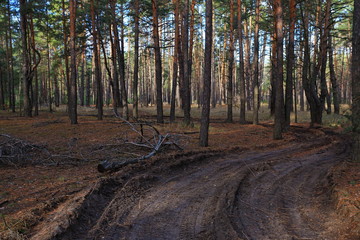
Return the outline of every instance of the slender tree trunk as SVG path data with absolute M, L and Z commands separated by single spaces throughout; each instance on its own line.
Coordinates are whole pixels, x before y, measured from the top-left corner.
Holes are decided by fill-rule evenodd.
M 112 59 L 113 70 L 112 68 L 113 76 L 113 102 L 114 108 L 117 113 L 117 107 L 122 107 L 122 102 L 120 96 L 119 75 L 119 70 L 118 65 L 119 64 L 120 67 L 120 54 L 121 50 L 120 49 L 118 32 L 116 20 L 116 2 L 115 0 L 111 0 L 110 2 L 111 12 L 111 20 L 112 24 L 110 33 L 111 49 Z M 114 35 L 114 38 L 112 34 L 111 34 L 113 31 Z
M 27 27 L 28 23 L 27 16 L 27 1 L 25 0 L 20 0 L 20 27 L 22 39 L 22 70 L 23 92 L 23 96 L 24 114 L 27 118 L 32 116 L 32 107 L 31 91 L 32 79 L 30 75 L 30 60 L 28 54 L 29 51 L 28 46 L 28 34 Z
M 333 98 L 334 108 L 334 112 L 335 114 L 339 114 L 340 110 L 339 101 L 339 93 L 338 82 L 336 78 L 335 68 L 334 67 L 333 50 L 332 37 L 330 32 L 329 31 L 328 44 L 329 61 L 330 77 L 332 89 Z
M 85 93 L 85 69 L 86 61 L 85 54 L 86 48 L 84 42 L 83 44 L 81 54 L 81 69 L 80 86 L 79 94 L 80 100 L 80 106 L 84 106 L 85 102 L 84 103 Z M 55 98 L 55 105 L 57 104 L 56 97 Z
M 158 123 L 162 123 L 164 122 L 163 117 L 163 111 L 162 90 L 162 69 L 161 54 L 160 43 L 159 34 L 158 13 L 158 9 L 157 0 L 152 0 L 152 4 L 153 16 L 152 20 L 153 22 L 153 34 L 154 44 L 155 54 L 155 58 L 156 86 L 156 94 L 157 116 L 157 121 Z
M 8 59 L 8 70 L 7 68 L 8 73 L 9 97 L 9 101 L 12 112 L 15 112 L 16 103 L 15 90 L 14 76 L 13 65 L 13 48 L 12 41 L 13 43 L 12 36 L 11 21 L 12 17 L 10 7 L 10 0 L 7 0 L 7 11 L 8 19 L 7 17 L 8 25 L 8 38 L 7 49 L 8 55 L 7 53 Z
M 133 117 L 137 119 L 139 117 L 138 114 L 138 92 L 139 66 L 139 14 L 140 16 L 139 9 L 139 0 L 135 0 L 135 14 L 134 18 L 135 24 L 135 37 L 134 42 L 135 40 L 134 53 L 134 65 L 133 94 Z
M 360 1 L 356 0 L 354 3 L 353 33 L 352 48 L 353 49 L 352 56 L 352 69 L 351 67 L 352 73 L 352 111 L 353 137 L 352 161 L 356 162 L 360 162 Z
M 237 0 L 237 11 L 238 17 L 237 22 L 237 26 L 239 45 L 239 62 L 240 60 L 239 67 L 239 75 L 238 75 L 240 87 L 240 123 L 245 125 L 246 121 L 246 113 L 245 106 L 246 102 L 245 93 L 245 84 L 244 65 L 243 44 L 242 20 L 242 9 L 241 11 L 242 5 L 242 0 Z
M 328 38 L 330 34 L 330 24 L 331 4 L 332 0 L 327 0 L 326 4 L 325 15 L 325 20 L 322 38 L 321 39 L 321 73 L 320 77 L 321 81 L 320 83 L 321 91 L 320 98 L 322 105 L 322 109 L 325 109 L 325 101 L 327 100 L 328 105 L 326 110 L 328 115 L 329 114 L 331 113 L 331 101 L 326 81 L 326 74 L 327 58 Z
M 95 77 L 97 93 L 97 99 L 98 117 L 97 115 L 98 120 L 102 120 L 103 116 L 103 100 L 102 91 L 101 76 L 100 61 L 98 45 L 98 39 L 97 22 L 95 8 L 94 4 L 94 0 L 91 0 L 91 17 L 92 27 L 93 47 L 94 60 L 95 68 Z
M 185 125 L 189 125 L 191 120 L 191 99 L 190 80 L 190 76 L 191 72 L 190 68 L 189 51 L 189 0 L 184 0 L 184 8 L 182 12 L 183 16 L 182 17 L 182 53 L 184 62 L 183 87 L 183 97 L 184 123 Z
M 282 139 L 282 135 L 284 115 L 283 106 L 284 108 L 283 93 L 283 12 L 282 7 L 281 0 L 274 0 L 274 9 L 275 21 L 276 43 L 276 59 L 275 68 L 276 72 L 275 77 L 276 98 L 275 105 L 275 121 L 274 132 L 273 139 Z
M 70 80 L 69 86 L 70 84 L 70 91 L 68 94 L 70 95 L 69 100 L 69 116 L 71 124 L 77 124 L 77 84 L 76 59 L 76 0 L 70 0 L 70 5 L 69 9 L 70 13 L 70 54 L 71 60 L 70 67 L 71 71 Z
M 295 33 L 296 11 L 296 1 L 294 0 L 290 0 L 289 4 L 290 14 L 289 35 L 289 39 L 287 53 L 287 57 L 286 78 L 285 101 L 285 130 L 289 129 L 290 125 L 290 116 L 293 103 L 293 76 L 295 56 L 294 51 L 294 47 Z
M 63 0 L 62 1 L 62 16 L 63 34 L 64 52 L 65 66 L 65 70 L 67 93 L 67 98 L 68 104 L 70 101 L 70 94 L 69 94 L 71 90 L 70 89 L 70 76 L 68 52 L 68 31 L 66 25 L 66 23 L 67 17 L 65 13 L 66 11 L 65 5 L 65 1 Z
M 212 52 L 211 52 L 213 41 L 212 37 L 213 35 L 212 30 L 213 32 L 212 21 L 212 0 L 206 0 L 206 23 L 205 38 L 205 42 L 204 73 L 203 78 L 204 76 L 203 82 L 204 82 L 203 86 L 204 86 L 202 106 L 201 124 L 200 131 L 200 146 L 204 147 L 208 146 L 208 134 L 209 126 L 210 108 L 211 86 L 211 58 Z
M 228 79 L 227 84 L 228 82 L 227 89 L 227 104 L 228 108 L 227 113 L 227 122 L 233 122 L 233 110 L 232 112 L 233 104 L 233 76 L 234 56 L 234 6 L 234 1 L 230 0 L 230 19 L 229 40 L 229 56 L 228 61 L 229 59 L 228 72 Z
M 251 25 L 252 19 L 250 15 L 250 19 L 245 22 L 244 27 L 244 32 L 246 40 L 245 43 L 245 53 L 246 51 L 245 59 L 245 74 L 246 94 L 246 100 L 247 110 L 251 111 L 251 98 L 250 83 L 251 75 L 250 71 L 251 66 L 250 59 L 251 55 L 250 50 L 250 29 L 249 29 Z M 249 21 L 249 23 L 246 22 Z
M 4 90 L 5 80 L 4 82 L 3 71 L 2 66 L 0 66 L 0 110 L 5 110 L 5 103 Z
M 302 82 L 303 76 L 303 71 L 302 73 L 303 68 L 301 67 L 304 63 L 305 62 L 304 55 L 304 40 L 302 39 L 300 43 L 300 57 L 298 63 L 298 76 L 299 74 L 298 83 L 300 107 L 300 111 L 304 111 L 305 109 L 304 92 L 304 90 Z
M 270 111 L 272 117 L 275 113 L 276 88 L 275 84 L 276 70 L 276 47 L 276 39 L 275 34 L 272 35 L 271 54 L 271 74 L 270 79 L 271 89 L 269 103 Z
M 260 11 L 260 0 L 256 0 L 255 26 L 254 39 L 254 56 L 253 60 L 254 68 L 253 91 L 253 124 L 256 125 L 259 123 L 258 113 L 259 109 L 259 31 Z
M 120 25 L 121 29 L 121 37 L 119 40 L 119 35 L 116 26 L 116 30 L 114 27 L 114 34 L 119 41 L 120 39 L 117 50 L 118 54 L 118 58 L 120 77 L 120 81 L 121 97 L 123 105 L 123 117 L 127 120 L 129 119 L 128 98 L 125 79 L 125 58 L 124 53 L 125 55 L 124 46 L 124 22 L 123 24 L 124 18 L 123 3 L 121 3 L 120 11 L 121 11 Z
M 34 112 L 34 116 L 38 116 L 39 114 L 39 100 L 38 102 L 39 96 L 38 79 L 38 75 L 37 70 L 34 71 L 35 83 L 35 87 L 33 97 Z M 35 46 L 35 33 L 34 28 L 33 17 L 31 13 L 30 15 L 30 34 L 31 38 L 28 40 L 32 43 L 29 43 L 33 46 Z M 36 64 L 37 60 L 36 52 L 34 51 L 32 51 L 32 61 L 34 65 Z
M 172 87 L 171 102 L 170 117 L 170 121 L 173 122 L 175 121 L 175 115 L 176 95 L 176 91 L 178 75 L 178 50 L 180 43 L 179 22 L 179 14 L 180 0 L 174 0 L 175 8 L 174 12 L 175 18 L 175 41 L 173 62 L 173 66 Z
M 212 108 L 215 108 L 218 100 L 218 95 L 219 97 L 217 85 L 218 84 L 216 76 L 215 56 L 215 55 L 216 54 L 211 54 L 211 102 Z M 215 39 L 215 25 L 213 25 L 212 33 L 213 33 L 212 39 Z M 215 44 L 212 44 L 212 47 L 211 52 L 214 53 L 215 51 Z M 215 22 L 215 15 L 213 12 L 212 17 L 212 22 Z M 202 99 L 202 94 L 201 97 Z

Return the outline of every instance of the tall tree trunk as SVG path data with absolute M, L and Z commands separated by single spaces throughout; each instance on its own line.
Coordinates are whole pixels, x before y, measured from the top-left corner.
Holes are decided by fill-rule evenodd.
M 180 0 L 174 0 L 175 10 L 174 8 L 175 26 L 175 40 L 173 63 L 173 67 L 172 86 L 171 103 L 170 116 L 170 120 L 171 122 L 175 121 L 175 115 L 176 95 L 176 91 L 178 75 L 178 50 L 180 43 L 179 22 L 179 14 Z
M 112 24 L 110 32 L 111 50 L 112 61 L 113 69 L 112 68 L 113 76 L 113 107 L 116 113 L 118 107 L 122 107 L 122 102 L 120 96 L 119 75 L 119 70 L 117 66 L 120 65 L 120 49 L 118 32 L 116 20 L 116 0 L 112 0 L 110 1 L 111 13 L 111 22 Z M 111 31 L 114 33 L 114 37 L 112 36 Z
M 274 4 L 273 8 L 274 8 L 275 21 L 276 43 L 276 58 L 275 67 L 276 71 L 275 78 L 276 98 L 275 105 L 275 121 L 274 132 L 273 139 L 282 139 L 283 122 L 284 118 L 284 114 L 283 107 L 284 109 L 283 92 L 283 12 L 282 7 L 281 0 L 274 0 Z
M 241 125 L 246 123 L 245 103 L 246 105 L 245 90 L 245 84 L 244 65 L 243 44 L 242 22 L 242 9 L 241 11 L 242 5 L 242 0 L 237 0 L 237 11 L 238 17 L 237 21 L 238 27 L 237 32 L 238 30 L 239 50 L 239 62 L 240 60 L 239 67 L 239 75 L 238 75 L 240 87 L 240 121 Z
M 13 51 L 12 42 L 13 42 L 12 38 L 11 19 L 12 19 L 10 7 L 10 0 L 7 0 L 7 14 L 8 30 L 8 35 L 6 47 L 7 47 L 7 60 L 8 66 L 7 71 L 8 75 L 9 95 L 9 103 L 13 113 L 14 111 L 15 113 L 15 103 L 16 105 L 15 90 L 14 76 L 13 65 Z
M 48 108 L 49 112 L 52 112 L 52 100 L 51 81 L 51 62 L 50 47 L 49 28 L 49 23 L 47 19 L 46 24 L 46 32 L 47 54 L 47 73 L 48 91 Z M 48 14 L 48 10 L 46 6 L 46 14 Z M 34 45 L 35 47 L 35 42 Z M 74 28 L 75 30 L 75 27 Z
M 271 115 L 272 117 L 275 113 L 276 92 L 275 78 L 276 76 L 276 50 L 276 34 L 274 33 L 271 38 L 272 38 L 271 51 L 271 58 L 270 56 L 271 62 L 271 74 L 270 78 L 271 90 L 270 94 L 269 105 Z
M 125 58 L 124 53 L 125 55 L 124 46 L 124 14 L 123 3 L 121 3 L 120 8 L 121 15 L 120 17 L 121 37 L 120 39 L 119 37 L 119 33 L 118 35 L 117 26 L 114 33 L 117 39 L 119 39 L 118 50 L 117 49 L 118 56 L 118 60 L 120 76 L 120 82 L 121 96 L 123 107 L 123 116 L 127 121 L 129 118 L 128 99 L 128 95 L 126 87 L 125 77 Z
M 64 51 L 65 67 L 65 74 L 66 80 L 65 78 L 66 84 L 67 93 L 67 98 L 68 104 L 70 101 L 70 94 L 69 94 L 71 90 L 70 89 L 70 76 L 68 52 L 68 29 L 66 25 L 67 17 L 65 13 L 66 13 L 65 2 L 66 1 L 62 0 L 62 16 L 63 34 Z
M 32 79 L 30 75 L 31 70 L 30 61 L 28 53 L 29 52 L 28 41 L 28 37 L 27 24 L 28 26 L 27 13 L 28 9 L 27 2 L 26 0 L 20 0 L 20 27 L 22 39 L 22 70 L 23 92 L 23 98 L 24 114 L 27 118 L 32 116 L 32 104 L 31 91 Z
M 360 162 L 360 1 L 356 0 L 354 3 L 353 26 L 353 31 L 352 50 L 353 48 L 352 57 L 352 111 L 353 137 L 352 161 L 356 162 Z
M 38 78 L 37 70 L 34 71 L 35 81 L 35 87 L 34 92 L 32 97 L 33 97 L 34 112 L 34 116 L 38 116 L 39 114 L 39 100 L 38 102 L 39 97 Z M 31 38 L 28 40 L 32 43 L 29 43 L 33 46 L 35 46 L 35 33 L 34 28 L 33 17 L 31 13 L 30 15 L 30 34 Z M 32 51 L 32 59 L 31 59 L 33 63 L 31 64 L 36 64 L 37 60 L 36 52 L 34 51 Z
M 191 72 L 190 68 L 189 51 L 189 0 L 184 0 L 184 8 L 182 12 L 182 37 L 182 53 L 184 62 L 183 87 L 183 97 L 184 123 L 185 125 L 189 125 L 191 120 L 191 99 L 190 80 L 190 76 Z
M 323 28 L 323 33 L 321 39 L 320 51 L 321 55 L 321 68 L 320 83 L 321 91 L 320 96 L 320 100 L 322 105 L 321 108 L 325 110 L 325 101 L 329 98 L 328 102 L 327 113 L 330 114 L 331 112 L 331 103 L 327 85 L 326 80 L 326 75 L 327 57 L 328 39 L 330 32 L 330 24 L 331 4 L 332 0 L 327 0 L 326 4 L 325 15 L 325 22 Z
M 95 77 L 97 93 L 97 102 L 98 114 L 97 116 L 98 120 L 102 120 L 103 116 L 103 104 L 102 87 L 101 78 L 100 59 L 98 46 L 98 37 L 97 22 L 95 8 L 94 4 L 94 0 L 91 0 L 91 15 L 92 29 L 93 45 L 93 49 L 95 73 Z
M 232 112 L 233 104 L 233 76 L 234 56 L 234 1 L 230 0 L 230 19 L 229 40 L 229 59 L 228 57 L 229 63 L 228 67 L 227 96 L 227 104 L 228 108 L 227 113 L 227 122 L 233 122 L 233 110 Z
M 307 10 L 309 8 L 308 4 L 310 3 L 306 2 L 305 16 L 303 16 L 304 34 L 304 53 L 303 80 L 303 84 L 306 96 L 308 102 L 310 107 L 311 123 L 312 124 L 316 123 L 321 124 L 322 118 L 322 104 L 320 99 L 317 94 L 316 87 L 316 81 L 320 67 L 321 59 L 318 63 L 314 63 L 315 65 L 311 74 L 307 71 L 309 71 L 308 67 L 309 67 L 308 63 L 310 62 L 310 58 L 309 35 L 309 14 Z M 303 13 L 303 9 L 302 10 Z
M 209 126 L 210 108 L 211 86 L 211 57 L 212 53 L 211 51 L 212 47 L 213 35 L 212 30 L 213 32 L 212 21 L 212 0 L 206 0 L 206 19 L 205 42 L 205 51 L 204 64 L 205 64 L 204 68 L 203 83 L 204 89 L 203 93 L 202 110 L 201 120 L 200 135 L 200 146 L 204 147 L 208 146 L 208 134 Z
M 159 34 L 158 13 L 158 9 L 157 0 L 152 0 L 152 4 L 153 16 L 152 20 L 153 22 L 153 37 L 154 41 L 155 59 L 156 84 L 156 94 L 157 116 L 157 121 L 158 123 L 162 123 L 164 122 L 163 117 L 163 111 L 162 90 L 162 67 L 161 56 L 160 41 Z
M 139 117 L 138 114 L 138 92 L 139 66 L 139 14 L 140 16 L 139 7 L 139 0 L 135 0 L 135 14 L 134 18 L 135 24 L 135 37 L 134 42 L 135 40 L 134 53 L 134 62 L 133 91 L 133 117 L 137 119 Z
M 77 86 L 76 57 L 76 0 L 70 0 L 70 4 L 69 8 L 70 14 L 70 54 L 71 60 L 70 67 L 71 71 L 70 80 L 69 86 L 70 84 L 70 93 L 67 93 L 70 95 L 69 100 L 69 116 L 71 124 L 77 124 Z
M 5 83 L 3 75 L 3 70 L 1 65 L 0 68 L 0 110 L 5 110 L 5 100 L 4 91 L 5 93 L 4 89 Z
M 80 99 L 80 106 L 84 106 L 85 102 L 84 103 L 85 93 L 85 81 L 86 73 L 85 75 L 86 61 L 85 54 L 86 48 L 84 42 L 83 44 L 81 54 L 81 68 L 80 85 L 79 95 Z M 56 97 L 55 99 L 55 105 L 57 104 Z
M 245 74 L 246 94 L 246 100 L 247 110 L 251 111 L 251 94 L 250 87 L 251 75 L 250 71 L 251 66 L 250 59 L 251 55 L 250 50 L 251 50 L 250 43 L 250 35 L 251 35 L 250 31 L 250 27 L 252 24 L 252 17 L 250 16 L 248 21 L 247 19 L 244 25 L 245 43 L 245 53 L 246 51 L 245 60 Z
M 330 79 L 332 88 L 333 101 L 334 107 L 334 112 L 335 114 L 339 114 L 340 110 L 339 101 L 339 93 L 338 82 L 336 78 L 335 68 L 334 67 L 333 50 L 332 37 L 330 32 L 329 31 L 328 44 L 329 62 L 330 75 Z
M 217 103 L 219 94 L 218 95 L 219 88 L 217 88 L 217 84 L 218 84 L 216 76 L 215 56 L 215 54 L 211 54 L 211 102 L 212 108 L 215 108 Z M 213 28 L 212 31 L 213 34 L 212 39 L 215 39 L 215 25 L 212 25 Z M 211 52 L 214 53 L 215 51 L 215 44 L 212 44 L 212 47 Z M 212 22 L 215 22 L 215 15 L 213 12 L 212 17 Z M 202 94 L 201 97 L 202 99 Z
M 294 45 L 295 33 L 296 11 L 296 4 L 295 0 L 290 0 L 289 5 L 290 12 L 289 27 L 289 39 L 287 52 L 287 56 L 286 79 L 285 102 L 285 130 L 287 130 L 290 126 L 290 115 L 293 103 L 293 78 L 294 64 L 295 58 L 294 49 L 295 43 Z
M 86 81 L 85 98 L 85 106 L 89 107 L 90 106 L 91 94 L 91 78 L 92 74 L 90 70 L 88 71 L 87 72 L 86 77 Z
M 253 91 L 253 124 L 257 125 L 259 122 L 258 116 L 259 106 L 259 31 L 260 11 L 260 0 L 256 0 L 255 26 L 254 39 L 254 57 L 253 61 L 254 67 Z
M 300 46 L 300 56 L 298 62 L 298 74 L 299 78 L 298 79 L 298 83 L 300 107 L 300 111 L 304 111 L 305 109 L 304 92 L 304 90 L 302 82 L 303 76 L 302 70 L 302 65 L 303 65 L 305 61 L 304 56 L 304 41 L 305 40 L 301 39 Z

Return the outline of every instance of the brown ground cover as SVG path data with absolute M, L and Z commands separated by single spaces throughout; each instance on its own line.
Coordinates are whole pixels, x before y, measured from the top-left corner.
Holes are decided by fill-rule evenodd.
M 208 207 L 213 205 L 224 206 L 222 202 L 213 198 L 223 193 L 216 187 L 212 192 L 205 191 L 201 197 L 208 199 L 203 210 L 217 212 L 218 225 L 233 226 L 233 232 L 244 231 L 237 236 L 244 239 L 248 237 L 273 236 L 268 232 L 255 232 L 256 227 L 247 216 L 260 214 L 257 219 L 263 219 L 260 213 L 249 212 L 247 204 L 254 201 L 239 202 L 238 191 L 249 194 L 249 189 L 268 178 L 272 180 L 270 173 L 276 171 L 280 172 L 278 181 L 283 181 L 296 188 L 296 194 L 302 194 L 301 175 L 307 173 L 315 163 L 325 172 L 319 171 L 319 177 L 327 178 L 322 190 L 318 187 L 308 191 L 319 191 L 326 194 L 316 198 L 314 204 L 325 204 L 330 215 L 334 217 L 334 222 L 324 223 L 323 229 L 332 229 L 339 219 L 344 219 L 344 227 L 337 229 L 347 240 L 359 236 L 360 210 L 360 165 L 347 162 L 348 147 L 348 136 L 341 127 L 323 128 L 310 128 L 307 123 L 294 124 L 283 140 L 272 141 L 272 125 L 265 113 L 260 125 L 241 125 L 237 123 L 224 123 L 223 115 L 224 107 L 213 111 L 210 133 L 210 148 L 198 148 L 199 114 L 194 110 L 194 126 L 184 127 L 179 118 L 177 123 L 160 125 L 154 123 L 153 108 L 141 110 L 142 118 L 152 124 L 162 133 L 169 133 L 178 136 L 178 142 L 185 150 L 169 149 L 142 163 L 127 166 L 119 172 L 102 174 L 97 172 L 96 167 L 98 163 L 104 160 L 112 161 L 130 158 L 145 154 L 144 150 L 124 143 L 124 139 L 131 138 L 132 132 L 127 125 L 113 117 L 109 109 L 104 121 L 96 121 L 95 109 L 80 108 L 79 126 L 70 125 L 67 117 L 63 111 L 52 113 L 41 112 L 39 117 L 25 118 L 9 113 L 2 112 L 0 116 L 0 134 L 4 134 L 40 147 L 35 154 L 29 151 L 24 158 L 14 161 L 7 159 L 0 163 L 0 239 L 25 239 L 35 235 L 44 239 L 56 233 L 59 239 L 87 239 L 90 233 L 105 236 L 109 239 L 113 236 L 136 240 L 136 233 L 147 232 L 140 226 L 150 224 L 149 220 L 141 220 L 140 209 L 150 214 L 160 207 L 170 207 L 164 204 L 179 201 L 175 192 L 191 198 L 191 191 L 207 184 L 228 186 L 223 199 L 232 199 L 233 208 L 226 212 Z M 233 237 L 232 233 L 220 228 L 211 232 L 212 226 L 198 223 L 195 234 L 185 229 L 196 221 L 205 222 L 214 217 L 198 212 L 203 204 L 199 205 L 197 200 L 184 202 L 184 219 L 193 210 L 199 218 L 180 223 L 173 222 L 173 237 L 195 237 L 207 239 L 221 232 Z M 90 204 L 88 199 L 93 199 L 91 204 L 99 206 L 87 225 L 75 215 L 84 212 L 83 203 Z M 283 212 L 284 216 L 296 218 L 296 214 L 310 218 L 307 214 L 307 205 L 303 205 L 297 213 Z M 122 200 L 127 207 L 110 205 L 111 200 L 117 198 Z M 159 194 L 170 197 L 160 206 L 155 200 Z M 228 213 L 242 215 L 246 217 L 227 220 Z M 305 169 L 289 164 L 288 159 L 295 159 Z M 73 230 L 82 225 L 85 230 L 76 232 L 83 235 L 75 236 Z M 280 199 L 273 202 L 280 209 L 285 200 Z M 166 210 L 159 215 L 157 219 L 167 219 Z M 275 188 L 273 191 L 283 194 L 288 190 Z M 233 185 L 223 180 L 225 175 L 228 180 L 234 179 Z M 106 229 L 107 235 L 101 235 L 98 229 Z M 306 233 L 293 231 L 295 237 Z M 260 191 L 251 193 L 255 196 L 264 193 Z M 54 216 L 61 216 L 58 221 L 53 222 Z M 190 185 L 186 184 L 193 181 L 200 186 Z M 296 175 L 287 175 L 287 171 L 293 171 Z M 264 203 L 252 207 L 258 210 Z M 113 229 L 115 222 L 121 231 Z M 327 158 L 332 159 L 329 163 L 321 160 Z M 70 209 L 73 215 L 63 214 Z M 140 217 L 131 219 L 130 213 Z M 326 233 L 320 232 L 318 236 L 325 237 Z M 336 209 L 335 215 L 331 215 L 331 209 Z M 120 210 L 112 215 L 115 207 Z M 109 220 L 109 215 L 118 217 Z M 311 219 L 322 219 L 314 215 Z M 167 221 L 172 222 L 172 218 L 168 217 Z M 324 156 L 320 160 L 316 156 Z M 245 167 L 254 164 L 251 168 Z M 126 199 L 124 193 L 129 195 Z M 249 159 L 255 159 L 252 163 Z

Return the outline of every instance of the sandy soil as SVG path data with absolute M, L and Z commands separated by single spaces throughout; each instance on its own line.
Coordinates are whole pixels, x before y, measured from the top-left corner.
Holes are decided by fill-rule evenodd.
M 218 152 L 210 154 L 203 153 L 178 157 L 171 160 L 160 160 L 150 163 L 146 169 L 123 170 L 85 194 L 85 199 L 77 211 L 78 217 L 71 222 L 65 231 L 60 231 L 55 234 L 55 239 L 348 239 L 352 237 L 344 235 L 344 223 L 333 207 L 331 196 L 332 183 L 329 170 L 347 157 L 348 149 L 342 138 L 333 133 L 317 130 L 315 134 L 300 128 L 292 131 L 297 138 L 282 147 L 222 153 Z M 50 236 L 49 221 L 33 237 L 33 239 L 45 239 Z M 57 215 L 63 215 L 65 211 L 59 211 Z

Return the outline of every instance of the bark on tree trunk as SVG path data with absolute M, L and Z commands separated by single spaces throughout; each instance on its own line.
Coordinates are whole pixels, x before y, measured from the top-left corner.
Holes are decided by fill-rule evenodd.
M 240 124 L 245 124 L 246 122 L 246 113 L 245 106 L 246 102 L 245 93 L 245 84 L 244 65 L 243 44 L 242 22 L 242 9 L 241 11 L 242 4 L 242 0 L 237 0 L 237 8 L 238 20 L 237 18 L 238 29 L 239 51 L 239 62 L 240 60 L 239 67 L 239 76 L 238 74 L 240 89 Z
M 93 48 L 95 75 L 96 86 L 97 94 L 97 102 L 98 114 L 97 116 L 98 120 L 102 120 L 103 116 L 103 102 L 102 89 L 101 76 L 100 61 L 99 52 L 98 45 L 99 47 L 98 41 L 98 37 L 97 22 L 95 8 L 94 4 L 94 0 L 91 0 L 91 14 L 92 30 L 93 44 Z
M 1 65 L 0 68 L 0 110 L 5 110 L 5 105 L 4 88 L 5 83 L 3 76 L 3 70 Z
M 289 39 L 287 53 L 287 59 L 286 88 L 285 93 L 286 91 L 285 102 L 285 130 L 289 129 L 290 125 L 290 115 L 292 107 L 293 101 L 293 74 L 295 57 L 294 50 L 295 29 L 296 13 L 296 4 L 295 0 L 290 0 L 289 4 L 290 12 L 289 36 Z
M 172 86 L 171 101 L 170 118 L 170 122 L 174 122 L 175 120 L 175 113 L 176 97 L 178 74 L 178 49 L 180 44 L 179 27 L 179 14 L 180 0 L 174 0 L 175 10 L 174 9 L 175 21 L 175 41 L 173 63 L 173 67 Z
M 183 15 L 182 36 L 182 53 L 184 62 L 183 89 L 183 94 L 184 100 L 183 98 L 184 119 L 184 123 L 185 125 L 189 125 L 191 120 L 191 100 L 190 79 L 190 73 L 191 75 L 189 60 L 189 0 L 185 0 L 184 3 Z
M 339 102 L 339 93 L 338 82 L 336 78 L 336 75 L 334 65 L 333 52 L 332 37 L 330 31 L 329 33 L 328 42 L 329 40 L 328 46 L 329 60 L 330 78 L 332 89 L 333 100 L 334 108 L 334 112 L 335 114 L 339 114 L 340 109 Z
M 234 18 L 234 1 L 230 0 L 230 19 L 229 40 L 229 64 L 228 68 L 227 95 L 227 103 L 228 107 L 227 114 L 227 122 L 233 122 L 233 114 L 232 110 L 233 106 L 233 76 L 234 56 L 234 35 L 233 37 L 234 29 L 234 24 L 233 26 Z
M 274 0 L 274 9 L 275 21 L 276 43 L 276 56 L 275 67 L 276 71 L 275 78 L 276 96 L 275 107 L 275 121 L 274 132 L 273 139 L 282 139 L 282 134 L 284 117 L 284 113 L 283 108 L 284 108 L 283 93 L 283 12 L 282 7 L 281 0 Z
M 135 22 L 135 37 L 134 42 L 135 40 L 134 47 L 134 67 L 133 86 L 133 117 L 137 119 L 139 117 L 138 114 L 138 92 L 139 66 L 139 13 L 139 0 L 135 0 L 135 14 L 134 18 Z
M 202 106 L 201 124 L 200 131 L 200 146 L 204 147 L 208 146 L 208 132 L 209 126 L 210 108 L 211 86 L 211 57 L 212 53 L 211 51 L 213 42 L 212 35 L 213 28 L 212 25 L 212 0 L 206 0 L 206 23 L 205 42 L 204 73 L 203 78 L 204 76 L 203 82 L 204 82 L 203 86 L 204 86 Z
M 14 111 L 15 113 L 15 103 L 16 105 L 15 92 L 14 74 L 13 67 L 13 52 L 12 41 L 13 43 L 12 37 L 11 20 L 12 16 L 11 15 L 10 4 L 10 0 L 8 0 L 7 3 L 7 13 L 8 17 L 7 21 L 8 25 L 8 40 L 6 45 L 8 63 L 8 67 L 7 69 L 8 73 L 9 97 L 9 103 L 13 113 Z
M 69 117 L 72 125 L 73 124 L 77 124 L 77 86 L 76 81 L 77 83 L 76 60 L 76 0 L 70 0 L 70 10 L 69 8 L 70 14 L 70 50 L 71 62 L 70 67 L 71 71 L 70 84 L 70 93 L 67 93 L 70 95 L 69 100 Z
M 30 60 L 28 54 L 29 51 L 28 46 L 28 35 L 27 26 L 28 22 L 27 17 L 27 1 L 25 0 L 20 0 L 20 27 L 22 39 L 22 70 L 23 92 L 23 98 L 24 114 L 27 118 L 32 116 L 32 103 L 31 92 L 32 78 L 30 75 L 31 70 L 30 67 Z
M 251 111 L 251 98 L 250 83 L 251 75 L 250 70 L 251 66 L 250 61 L 251 54 L 250 53 L 250 33 L 249 29 L 251 25 L 251 15 L 250 18 L 250 23 L 247 23 L 248 19 L 245 23 L 244 26 L 244 32 L 246 40 L 245 43 L 245 49 L 246 53 L 245 58 L 245 74 L 246 94 L 246 100 L 247 110 Z
M 255 21 L 254 43 L 254 56 L 253 60 L 254 68 L 253 91 L 253 124 L 256 125 L 259 123 L 258 113 L 259 109 L 259 31 L 260 11 L 260 0 L 256 0 Z
M 353 139 L 353 143 L 352 160 L 355 162 L 360 162 L 360 1 L 356 0 L 354 3 L 353 35 L 352 48 L 353 49 L 352 56 L 352 116 L 353 132 L 354 136 Z
M 80 105 L 83 106 L 84 106 L 85 87 L 85 62 L 86 64 L 85 54 L 86 48 L 84 42 L 83 45 L 81 53 L 81 69 L 80 86 L 79 94 L 80 100 Z M 57 104 L 56 97 L 55 99 L 55 105 Z
M 65 1 L 63 0 L 62 1 L 62 18 L 63 36 L 64 50 L 65 68 L 65 75 L 66 79 L 65 80 L 66 84 L 67 96 L 67 101 L 69 104 L 70 100 L 70 83 L 70 77 L 69 73 L 70 73 L 69 67 L 68 48 L 68 29 L 66 25 L 67 17 L 65 13 L 66 11 L 65 5 Z
M 34 116 L 38 116 L 39 114 L 39 103 L 38 98 L 39 100 L 38 83 L 38 76 L 37 71 L 36 69 L 34 73 L 35 79 L 35 87 L 33 96 L 34 112 Z M 35 37 L 34 28 L 33 17 L 31 13 L 30 15 L 30 32 L 31 38 L 28 40 L 32 43 L 29 43 L 33 46 L 35 46 Z M 32 59 L 31 59 L 33 63 L 31 64 L 36 64 L 36 52 L 34 51 L 32 51 Z
M 152 4 L 153 16 L 152 20 L 153 22 L 153 37 L 154 41 L 155 59 L 156 84 L 156 94 L 157 116 L 157 121 L 158 123 L 162 123 L 164 122 L 163 117 L 163 111 L 162 90 L 162 67 L 161 56 L 160 43 L 159 34 L 158 13 L 158 9 L 157 0 L 152 0 Z

